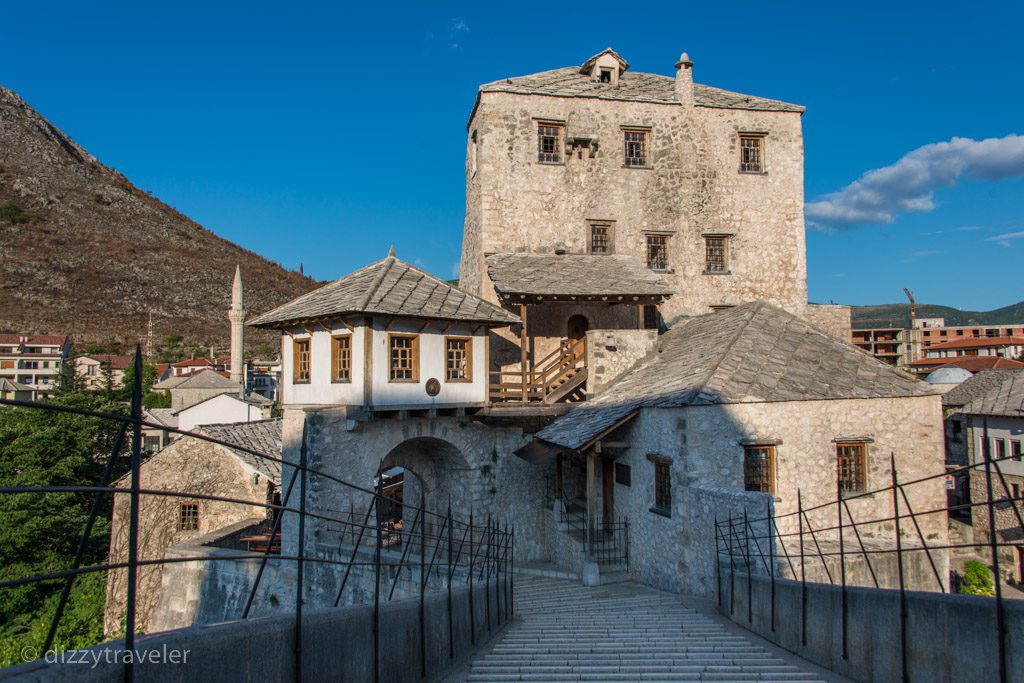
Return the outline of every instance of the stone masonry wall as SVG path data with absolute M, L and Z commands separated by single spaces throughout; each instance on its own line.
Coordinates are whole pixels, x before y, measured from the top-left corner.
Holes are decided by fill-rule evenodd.
M 588 220 L 613 221 L 614 251 L 645 261 L 645 230 L 670 232 L 669 249 L 670 272 L 665 275 L 677 293 L 661 307 L 667 320 L 681 314 L 708 313 L 709 307 L 764 299 L 800 315 L 806 307 L 806 272 L 803 209 L 803 147 L 800 114 L 788 112 L 761 112 L 594 99 L 520 95 L 484 92 L 468 131 L 471 147 L 475 146 L 476 174 L 467 173 L 467 204 L 461 285 L 473 292 L 494 299 L 484 266 L 485 254 L 499 252 L 553 253 L 556 247 L 565 247 L 569 253 L 586 253 Z M 536 119 L 564 120 L 566 136 L 597 135 L 601 146 L 595 158 L 568 156 L 562 165 L 537 163 Z M 649 126 L 650 168 L 626 168 L 622 159 L 622 126 Z M 766 173 L 739 174 L 738 132 L 765 132 Z M 730 274 L 705 275 L 704 233 L 730 234 Z
M 269 502 L 268 480 L 261 476 L 258 482 L 253 482 L 253 473 L 220 446 L 184 436 L 143 463 L 140 473 L 140 488 L 187 492 L 253 501 L 261 505 Z M 140 499 L 138 555 L 140 559 L 161 559 L 170 547 L 248 520 L 254 523 L 267 518 L 269 510 L 261 506 L 170 496 L 143 495 Z M 143 630 L 147 630 L 160 594 L 164 566 L 150 565 L 138 569 L 137 624 Z M 120 630 L 125 608 L 127 569 L 115 569 L 108 572 L 103 632 L 110 634 Z M 115 494 L 108 562 L 115 563 L 127 561 L 129 498 L 128 494 Z M 198 529 L 187 531 L 178 530 L 180 503 L 195 503 L 199 507 Z M 128 487 L 126 476 L 116 486 Z
M 802 314 L 805 320 L 827 334 L 845 342 L 850 342 L 852 334 L 851 308 L 848 306 L 836 305 L 808 304 L 804 313 Z
M 587 333 L 587 357 L 586 361 L 588 370 L 587 389 L 589 396 L 598 396 L 608 385 L 642 358 L 652 349 L 657 339 L 657 330 L 648 330 L 626 329 L 622 330 L 592 330 Z

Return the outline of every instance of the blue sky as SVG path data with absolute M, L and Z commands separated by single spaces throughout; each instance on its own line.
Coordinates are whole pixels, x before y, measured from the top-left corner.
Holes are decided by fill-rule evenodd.
M 0 0 L 5 27 L 0 47 L 0 84 L 12 89 L 104 162 L 208 228 L 248 248 L 320 279 L 332 279 L 385 255 L 389 246 L 440 276 L 451 277 L 458 261 L 464 210 L 465 125 L 478 83 L 580 63 L 610 44 L 637 70 L 670 74 L 681 50 L 690 53 L 697 82 L 805 104 L 806 199 L 816 204 L 818 228 L 807 231 L 810 299 L 860 304 L 900 301 L 906 285 L 923 301 L 986 310 L 1024 299 L 1021 266 L 1024 249 L 1024 150 L 1024 91 L 1022 85 L 1024 2 L 923 3 L 729 2 L 514 6 L 486 3 L 190 2 Z M 924 146 L 897 166 L 846 188 L 871 170 L 888 167 Z M 967 137 L 959 146 L 926 147 Z

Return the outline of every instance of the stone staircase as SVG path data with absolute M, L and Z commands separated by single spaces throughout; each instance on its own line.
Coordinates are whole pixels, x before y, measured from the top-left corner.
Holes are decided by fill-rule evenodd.
M 631 583 L 586 588 L 573 581 L 539 576 L 517 576 L 515 586 L 516 618 L 490 648 L 484 650 L 449 681 L 491 682 L 518 681 L 809 681 L 842 680 L 802 660 L 774 649 L 714 613 L 709 601 L 691 601 L 696 607 L 684 605 L 685 599 Z

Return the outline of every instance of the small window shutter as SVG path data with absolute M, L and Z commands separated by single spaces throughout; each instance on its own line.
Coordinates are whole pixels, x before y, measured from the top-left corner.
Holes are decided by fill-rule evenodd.
M 332 337 L 331 342 L 331 368 L 330 373 L 332 380 L 337 380 L 339 377 L 338 371 L 339 365 L 340 339 L 336 337 Z
M 293 337 L 292 339 L 293 355 L 293 381 L 299 381 L 300 375 L 301 353 L 301 345 L 298 340 Z

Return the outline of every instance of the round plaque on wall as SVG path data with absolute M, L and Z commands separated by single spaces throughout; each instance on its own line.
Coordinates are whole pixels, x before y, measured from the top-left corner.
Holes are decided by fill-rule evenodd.
M 436 397 L 439 394 L 441 387 L 439 380 L 435 378 L 430 378 L 426 383 L 425 388 L 428 395 L 432 397 Z

